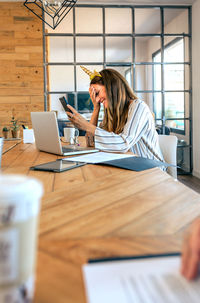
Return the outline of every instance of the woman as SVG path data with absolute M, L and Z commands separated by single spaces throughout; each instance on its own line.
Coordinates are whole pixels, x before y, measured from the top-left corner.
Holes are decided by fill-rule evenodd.
M 94 106 L 93 114 L 89 123 L 74 109 L 69 104 L 68 107 L 72 110 L 73 114 L 67 112 L 70 121 L 77 127 L 86 131 L 88 136 L 94 136 L 95 148 L 109 152 L 122 152 L 124 153 L 130 150 L 137 155 L 151 159 L 163 161 L 163 158 L 159 147 L 158 138 L 155 128 L 154 120 L 151 112 L 146 104 L 142 101 L 138 99 L 129 86 L 124 77 L 119 74 L 116 70 L 110 69 L 105 69 L 98 73 L 96 71 L 92 73 L 83 68 L 90 76 L 91 79 L 89 93 Z M 99 128 L 97 126 L 101 103 L 104 107 L 104 118 Z

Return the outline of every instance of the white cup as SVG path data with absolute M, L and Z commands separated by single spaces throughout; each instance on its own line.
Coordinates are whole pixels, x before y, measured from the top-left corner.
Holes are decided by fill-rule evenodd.
M 65 128 L 64 129 L 64 134 L 65 142 L 70 142 L 68 143 L 72 144 L 76 143 L 77 139 L 77 138 L 79 135 L 79 130 L 73 127 L 67 127 Z
M 4 303 L 8 302 L 12 303 L 19 302 L 32 302 L 34 291 L 34 279 L 37 247 L 38 223 L 40 208 L 40 201 L 43 191 L 42 183 L 35 179 L 20 175 L 2 175 L 0 177 L 0 302 Z

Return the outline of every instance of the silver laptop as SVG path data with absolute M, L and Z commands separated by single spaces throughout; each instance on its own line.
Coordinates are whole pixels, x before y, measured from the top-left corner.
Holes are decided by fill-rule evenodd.
M 58 127 L 57 120 L 55 112 L 31 112 L 31 116 L 32 124 L 34 132 L 36 146 L 39 150 L 44 151 L 50 153 L 61 155 L 70 155 L 88 153 L 97 152 L 98 150 L 94 148 L 75 146 L 77 145 L 72 145 L 62 146 L 61 144 Z

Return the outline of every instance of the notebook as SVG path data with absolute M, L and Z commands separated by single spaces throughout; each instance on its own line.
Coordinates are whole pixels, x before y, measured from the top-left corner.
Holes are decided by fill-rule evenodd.
M 55 112 L 31 112 L 31 116 L 32 124 L 34 132 L 36 146 L 39 150 L 50 153 L 61 155 L 73 155 L 78 154 L 98 152 L 98 150 L 94 148 L 75 146 L 77 145 L 72 145 L 62 146 L 61 144 L 58 127 L 57 120 Z
M 76 157 L 67 158 L 68 161 L 75 161 L 87 163 L 98 164 L 113 166 L 125 169 L 136 171 L 140 171 L 153 168 L 156 167 L 162 167 L 175 166 L 168 163 L 146 158 L 134 156 L 131 154 L 126 154 L 108 153 L 102 152 L 100 151 L 99 153 L 91 155 L 75 156 Z

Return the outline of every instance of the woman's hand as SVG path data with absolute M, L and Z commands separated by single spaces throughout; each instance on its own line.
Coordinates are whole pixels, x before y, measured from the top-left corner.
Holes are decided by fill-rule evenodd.
M 193 223 L 185 239 L 182 252 L 182 258 L 181 271 L 182 275 L 186 277 L 189 281 L 197 277 L 200 261 L 200 217 L 193 222 Z
M 73 107 L 68 104 L 67 107 L 73 112 L 71 113 L 68 111 L 66 112 L 70 121 L 74 124 L 74 126 L 78 128 L 86 131 L 94 135 L 95 133 L 96 126 L 95 126 L 90 123 L 77 112 Z
M 91 98 L 94 108 L 94 110 L 100 110 L 100 100 L 97 100 L 96 96 L 96 92 L 95 88 L 91 85 L 89 89 L 90 98 Z

